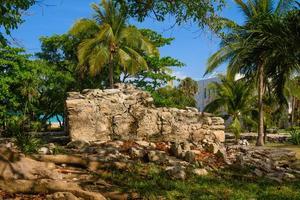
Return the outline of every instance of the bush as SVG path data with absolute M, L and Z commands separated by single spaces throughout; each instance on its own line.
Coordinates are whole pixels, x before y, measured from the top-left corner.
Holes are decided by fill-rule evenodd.
M 28 122 L 27 118 L 23 116 L 15 116 L 10 118 L 10 120 L 7 127 L 7 136 L 13 137 L 15 140 L 16 144 L 24 154 L 36 153 L 41 146 L 42 144 L 41 140 L 37 138 L 32 134 L 25 131 L 27 126 Z
M 185 93 L 177 88 L 165 87 L 164 88 L 160 88 L 151 94 L 154 100 L 154 104 L 158 107 L 173 107 L 181 109 L 183 109 L 186 107 L 194 107 L 196 106 L 196 102 L 193 96 L 189 96 L 185 94 L 183 94 Z
M 292 129 L 290 132 L 291 138 L 291 142 L 296 145 L 299 145 L 300 143 L 300 129 Z
M 22 152 L 26 154 L 37 153 L 38 149 L 42 146 L 42 144 L 41 140 L 32 135 L 28 133 L 19 133 L 14 136 L 14 137 L 16 141 L 16 145 L 19 147 Z

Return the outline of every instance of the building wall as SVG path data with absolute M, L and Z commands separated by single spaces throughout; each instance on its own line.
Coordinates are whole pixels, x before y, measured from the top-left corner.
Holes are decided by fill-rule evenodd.
M 205 79 L 204 79 L 197 81 L 198 85 L 198 91 L 195 98 L 196 98 L 197 106 L 197 107 L 199 111 L 203 111 L 206 105 L 211 102 L 214 98 L 216 94 L 216 91 L 210 87 L 210 84 L 216 82 L 220 82 L 220 81 L 219 77 L 213 77 Z

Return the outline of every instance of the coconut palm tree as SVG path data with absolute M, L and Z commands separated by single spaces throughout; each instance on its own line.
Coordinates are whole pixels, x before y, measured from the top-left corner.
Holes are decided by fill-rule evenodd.
M 253 99 L 254 101 L 253 92 L 253 87 L 249 87 L 248 83 L 243 80 L 234 81 L 234 79 L 230 77 L 220 76 L 221 82 L 219 83 L 213 83 L 209 86 L 216 91 L 216 95 L 214 100 L 209 103 L 205 108 L 204 111 L 213 113 L 221 115 L 225 118 L 229 119 L 231 122 L 229 128 L 235 135 L 236 139 L 238 139 L 243 125 L 250 124 L 255 125 L 255 121 L 251 119 L 251 115 L 256 112 L 253 106 Z
M 283 85 L 279 81 L 285 81 L 287 76 L 285 76 L 288 70 L 282 70 L 282 75 L 278 77 L 279 69 L 283 69 L 283 62 L 277 65 L 282 67 L 272 68 L 271 66 L 272 60 L 270 55 L 276 51 L 279 51 L 274 42 L 277 37 L 277 43 L 281 42 L 278 37 L 273 35 L 273 29 L 282 27 L 281 16 L 286 13 L 293 1 L 291 0 L 280 0 L 274 8 L 273 0 L 247 0 L 246 3 L 241 0 L 235 0 L 236 3 L 242 11 L 246 18 L 244 25 L 239 25 L 232 21 L 227 19 L 222 19 L 228 31 L 225 35 L 221 44 L 221 48 L 209 58 L 206 73 L 210 73 L 221 64 L 228 61 L 228 73 L 233 74 L 240 73 L 244 74 L 246 78 L 252 79 L 252 82 L 257 82 L 258 102 L 259 116 L 257 146 L 260 146 L 264 144 L 263 138 L 264 132 L 264 126 L 263 97 L 266 84 L 266 80 L 269 76 L 274 77 L 273 85 L 278 86 L 276 91 L 279 91 L 279 87 Z
M 150 43 L 148 39 L 144 37 L 138 29 L 127 24 L 127 18 L 126 13 L 122 12 L 119 6 L 111 0 L 102 0 L 101 4 L 92 4 L 92 7 L 95 12 L 94 19 L 82 19 L 76 22 L 69 32 L 74 36 L 83 34 L 88 35 L 88 38 L 83 41 L 79 44 L 78 51 L 79 68 L 82 70 L 89 70 L 90 75 L 94 76 L 99 73 L 105 68 L 108 68 L 109 72 L 109 85 L 112 89 L 114 82 L 113 78 L 114 76 L 114 71 L 116 66 L 120 67 L 130 73 L 134 73 L 140 69 L 144 69 L 147 68 L 147 63 L 140 52 L 144 52 L 146 55 L 157 54 L 158 52 L 156 48 Z
M 183 93 L 190 97 L 193 97 L 198 91 L 198 85 L 196 81 L 189 77 L 182 79 L 178 87 Z

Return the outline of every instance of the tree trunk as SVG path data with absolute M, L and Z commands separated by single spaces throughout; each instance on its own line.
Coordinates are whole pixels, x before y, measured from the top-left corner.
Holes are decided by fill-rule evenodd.
M 113 89 L 111 88 L 115 87 L 112 85 L 114 85 L 113 76 L 113 70 L 114 72 L 113 68 L 113 64 L 112 61 L 109 65 L 109 88 Z
M 294 125 L 294 120 L 295 116 L 294 118 L 295 114 L 295 105 L 296 101 L 295 97 L 292 97 L 291 108 L 292 109 L 291 112 L 291 127 L 295 126 Z
M 263 146 L 264 144 L 264 118 L 263 103 L 264 85 L 264 70 L 263 65 L 259 65 L 258 68 L 259 68 L 258 77 L 259 80 L 257 81 L 259 82 L 258 87 L 258 100 L 259 118 L 258 131 L 258 135 L 257 139 L 256 146 Z

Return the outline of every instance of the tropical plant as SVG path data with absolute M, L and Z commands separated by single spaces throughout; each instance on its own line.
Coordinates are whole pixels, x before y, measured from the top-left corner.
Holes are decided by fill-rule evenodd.
M 21 17 L 23 12 L 26 10 L 35 3 L 35 0 L 12 0 L 14 1 L 8 0 L 2 0 L 0 4 L 0 28 L 4 29 L 6 34 L 10 34 L 11 30 L 17 28 L 19 24 L 23 22 L 22 18 Z M 4 34 L 0 32 L 0 44 L 6 44 L 6 40 L 3 35 Z
M 294 54 L 288 46 L 290 42 L 286 43 L 282 42 L 291 39 L 288 37 L 292 37 L 295 43 L 298 39 L 291 35 L 294 29 L 286 24 L 283 20 L 285 15 L 294 1 L 279 1 L 275 7 L 272 0 L 249 0 L 245 3 L 241 0 L 234 0 L 241 9 L 246 18 L 244 25 L 239 25 L 228 19 L 222 19 L 223 23 L 226 25 L 227 31 L 223 36 L 223 38 L 220 49 L 210 57 L 206 73 L 212 72 L 220 64 L 228 61 L 228 73 L 233 74 L 240 73 L 245 75 L 245 77 L 257 83 L 259 116 L 257 145 L 263 145 L 264 125 L 263 97 L 266 85 L 266 79 L 271 78 L 270 84 L 274 90 L 282 100 L 283 86 L 293 72 L 297 65 L 299 58 L 295 59 Z M 289 51 L 281 51 L 286 48 Z
M 184 94 L 190 97 L 194 97 L 195 95 L 198 91 L 198 83 L 196 81 L 189 77 L 187 77 L 180 81 L 180 83 L 178 87 Z
M 293 144 L 298 145 L 300 144 L 300 130 L 298 129 L 293 129 L 290 131 L 291 139 L 290 139 Z
M 163 57 L 158 55 L 154 56 L 150 56 L 144 55 L 144 57 L 147 63 L 149 69 L 144 69 L 135 74 L 131 77 L 128 73 L 124 73 L 123 82 L 129 77 L 129 82 L 145 90 L 152 92 L 161 87 L 162 87 L 176 79 L 176 77 L 172 75 L 172 67 L 181 67 L 185 65 L 178 60 L 169 56 Z M 165 38 L 160 34 L 152 30 L 148 29 L 140 29 L 141 33 L 146 37 L 149 38 L 150 41 L 157 49 L 166 45 L 170 45 L 174 38 Z
M 160 88 L 152 92 L 151 94 L 154 100 L 154 104 L 159 107 L 171 107 L 183 109 L 187 107 L 194 107 L 196 106 L 196 102 L 194 97 L 188 96 L 184 94 L 182 90 L 168 86 L 162 88 Z
M 250 125 L 255 127 L 255 123 L 252 117 L 256 111 L 253 106 L 253 88 L 248 85 L 244 80 L 240 80 L 234 81 L 234 79 L 230 77 L 220 76 L 221 82 L 219 83 L 213 83 L 210 87 L 216 91 L 216 95 L 213 101 L 212 101 L 205 107 L 204 111 L 209 112 L 215 113 L 221 115 L 226 119 L 230 120 L 231 122 L 228 128 L 235 134 L 236 140 L 238 139 L 243 126 Z
M 119 67 L 125 71 L 132 74 L 138 71 L 138 70 L 148 68 L 147 63 L 142 55 L 137 52 L 142 51 L 147 55 L 158 54 L 157 49 L 151 44 L 147 38 L 143 36 L 139 30 L 133 26 L 128 26 L 126 13 L 122 12 L 118 4 L 111 0 L 102 0 L 101 4 L 92 4 L 92 7 L 95 12 L 94 19 L 82 19 L 76 22 L 69 32 L 75 36 L 78 35 L 87 34 L 91 37 L 79 43 L 78 54 L 79 66 L 81 70 L 89 70 L 90 74 L 93 76 L 100 73 L 104 68 L 108 68 L 109 72 L 109 85 L 112 89 L 114 82 L 114 71 Z

